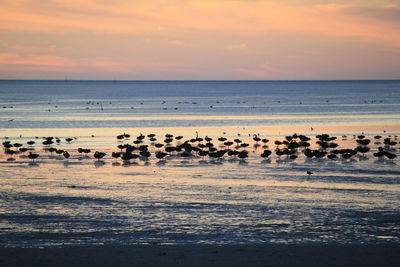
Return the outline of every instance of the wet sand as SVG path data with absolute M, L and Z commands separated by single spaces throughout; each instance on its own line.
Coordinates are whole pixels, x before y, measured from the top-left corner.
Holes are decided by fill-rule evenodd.
M 241 266 L 400 266 L 400 245 L 358 245 L 354 244 L 348 245 L 303 245 L 239 245 L 227 246 L 205 245 L 149 245 L 78 247 L 62 248 L 0 248 L 0 266 L 117 266 Z

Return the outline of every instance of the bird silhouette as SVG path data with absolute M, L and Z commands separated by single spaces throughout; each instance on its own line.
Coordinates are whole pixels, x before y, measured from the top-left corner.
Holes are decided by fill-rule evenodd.
M 34 153 L 30 152 L 28 156 L 29 159 L 32 159 L 33 163 L 35 161 L 33 160 L 39 157 L 39 154 Z

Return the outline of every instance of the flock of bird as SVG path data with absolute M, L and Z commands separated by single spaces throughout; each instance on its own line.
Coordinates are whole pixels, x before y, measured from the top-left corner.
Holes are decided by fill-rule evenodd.
M 132 160 L 139 159 L 147 160 L 153 158 L 163 160 L 169 157 L 210 159 L 227 158 L 236 158 L 243 160 L 249 157 L 248 148 L 252 145 L 254 154 L 257 154 L 257 150 L 261 147 L 262 153 L 258 152 L 260 157 L 268 160 L 275 154 L 279 159 L 283 157 L 289 160 L 295 160 L 301 155 L 309 159 L 314 158 L 327 158 L 333 160 L 341 158 L 346 161 L 357 155 L 365 157 L 365 153 L 371 153 L 375 158 L 392 160 L 398 156 L 394 153 L 399 142 L 397 142 L 397 136 L 390 136 L 384 137 L 377 135 L 369 139 L 363 135 L 354 136 L 355 148 L 339 148 L 339 144 L 335 142 L 337 137 L 326 134 L 315 135 L 315 144 L 311 144 L 311 138 L 301 134 L 294 134 L 286 137 L 282 140 L 271 141 L 266 138 L 261 138 L 259 134 L 254 134 L 251 139 L 245 139 L 233 138 L 229 140 L 225 137 L 214 138 L 206 136 L 202 139 L 197 133 L 195 138 L 186 139 L 182 136 L 176 136 L 169 134 L 159 137 L 154 134 L 141 134 L 132 139 L 130 134 L 124 133 L 116 136 L 118 150 L 109 154 L 112 158 L 128 163 Z M 43 137 L 41 141 L 30 140 L 24 144 L 7 140 L 2 143 L 8 161 L 14 161 L 17 154 L 23 155 L 33 161 L 42 156 L 34 150 L 40 143 L 44 150 L 51 154 L 55 153 L 61 158 L 69 159 L 73 151 L 57 148 L 64 141 L 56 137 Z M 90 153 L 98 161 L 102 160 L 108 153 L 95 150 L 94 154 L 90 148 L 78 148 L 76 152 L 84 154 L 86 158 L 90 158 Z M 65 141 L 67 145 L 77 140 L 77 138 L 66 138 Z M 372 150 L 370 146 L 372 139 L 377 147 Z M 347 136 L 342 137 L 345 141 Z M 270 149 L 271 145 L 275 147 Z

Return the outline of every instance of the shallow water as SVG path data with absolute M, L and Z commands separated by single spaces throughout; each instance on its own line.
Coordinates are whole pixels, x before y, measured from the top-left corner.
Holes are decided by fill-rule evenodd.
M 0 129 L 14 129 L 6 133 L 20 133 L 19 129 L 70 128 L 141 128 L 239 126 L 309 126 L 321 131 L 325 125 L 378 125 L 379 132 L 397 125 L 400 118 L 400 81 L 295 81 L 291 82 L 235 81 L 171 81 L 167 82 L 89 81 L 0 81 L 0 104 L 3 108 L 0 114 Z
M 295 132 L 315 135 L 323 131 L 338 135 L 340 147 L 356 148 L 356 143 L 352 135 L 365 131 L 368 136 L 377 133 L 392 136 L 399 134 L 399 82 L 206 82 L 31 82 L 1 81 L 0 86 L 0 102 L 4 107 L 0 114 L 1 135 L 8 136 L 13 143 L 35 140 L 34 149 L 40 156 L 34 163 L 22 154 L 11 156 L 16 160 L 8 161 L 9 156 L 0 151 L 0 240 L 3 247 L 30 247 L 105 244 L 138 244 L 159 243 L 163 244 L 336 243 L 399 243 L 400 223 L 400 170 L 398 157 L 393 160 L 373 158 L 372 154 L 381 144 L 370 144 L 372 151 L 363 156 L 354 156 L 351 160 L 307 159 L 299 152 L 299 158 L 292 160 L 274 155 L 267 161 L 259 156 L 264 148 L 255 146 L 248 136 L 257 133 L 270 139 L 269 149 L 275 149 L 273 141 Z M 166 133 L 181 134 L 186 138 L 194 138 L 196 130 L 202 136 L 240 138 L 252 144 L 246 149 L 251 153 L 245 161 L 228 157 L 220 159 L 168 157 L 164 160 L 136 160 L 128 164 L 111 158 L 110 154 L 120 142 L 114 136 L 126 132 L 133 136 L 124 142 L 131 144 L 137 135 L 155 133 L 160 136 Z M 44 151 L 41 136 L 78 137 L 68 145 L 64 140 L 56 147 L 68 150 L 72 154 L 68 160 Z M 95 150 L 105 151 L 108 155 L 101 161 L 96 161 L 92 155 Z M 88 147 L 93 150 L 88 157 L 77 153 L 77 147 Z M 390 150 L 399 156 L 398 144 Z M 340 139 L 343 134 L 349 135 L 346 141 Z

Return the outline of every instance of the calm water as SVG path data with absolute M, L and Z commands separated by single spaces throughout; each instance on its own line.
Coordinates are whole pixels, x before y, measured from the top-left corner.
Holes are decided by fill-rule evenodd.
M 307 125 L 313 126 L 351 124 L 364 125 L 373 123 L 385 128 L 397 123 L 400 117 L 400 81 L 376 81 L 276 82 L 211 82 L 172 82 L 141 82 L 67 81 L 0 81 L 0 105 L 4 107 L 0 115 L 0 129 L 21 128 L 27 129 L 58 128 L 126 128 L 163 127 L 240 126 L 268 126 Z
M 161 243 L 165 244 L 190 243 L 234 244 L 245 243 L 400 243 L 400 174 L 398 144 L 389 149 L 398 156 L 395 160 L 377 159 L 371 154 L 384 144 L 372 140 L 371 151 L 364 156 L 356 155 L 350 160 L 308 159 L 299 151 L 297 160 L 292 160 L 274 155 L 268 160 L 262 160 L 260 155 L 263 149 L 254 145 L 248 134 L 257 134 L 270 140 L 269 149 L 275 150 L 274 140 L 295 132 L 312 136 L 324 132 L 337 135 L 340 148 L 356 148 L 356 142 L 351 135 L 363 132 L 370 138 L 375 134 L 390 135 L 392 140 L 398 142 L 394 136 L 400 134 L 400 81 L 340 81 L 246 82 L 220 81 L 197 82 L 47 81 L 0 81 L 0 136 L 7 136 L 11 142 L 37 141 L 33 148 L 41 155 L 33 164 L 23 153 L 11 156 L 0 151 L 0 239 L 2 246 L 23 246 L 30 247 L 71 245 Z M 136 135 L 154 133 L 162 137 L 167 133 L 180 134 L 187 138 L 194 138 L 196 130 L 201 137 L 207 135 L 213 137 L 224 136 L 230 140 L 238 137 L 249 143 L 249 158 L 244 161 L 228 157 L 214 160 L 197 157 L 185 159 L 172 155 L 160 161 L 153 157 L 148 160 L 138 159 L 129 164 L 110 158 L 111 151 L 118 151 L 116 135 L 125 132 L 133 136 L 122 143 L 131 143 Z M 42 136 L 59 136 L 63 141 L 55 147 L 68 150 L 72 156 L 68 159 L 43 151 Z M 77 152 L 77 147 L 86 147 L 107 152 L 107 156 L 99 164 L 92 156 L 86 157 Z M 65 137 L 77 137 L 70 145 L 64 141 Z M 307 169 L 315 173 L 309 177 L 306 173 Z M 346 141 L 341 138 L 344 134 L 349 136 Z M 311 144 L 316 148 L 314 137 Z

